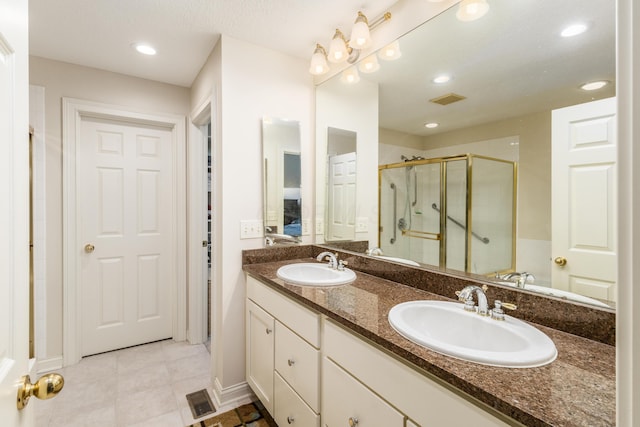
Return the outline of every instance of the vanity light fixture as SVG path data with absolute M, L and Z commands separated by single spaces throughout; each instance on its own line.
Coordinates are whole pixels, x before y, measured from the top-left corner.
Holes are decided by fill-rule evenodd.
M 326 51 L 322 45 L 316 43 L 316 48 L 312 56 L 311 61 L 309 72 L 314 75 L 320 75 L 324 74 L 329 71 L 329 66 L 327 62 L 327 55 Z
M 359 10 L 358 16 L 355 22 L 351 33 L 351 37 L 349 43 L 353 48 L 362 49 L 367 47 L 371 44 L 371 39 L 369 25 L 367 17 Z
M 381 49 L 378 55 L 380 59 L 387 60 L 395 60 L 401 57 L 402 54 L 400 50 L 399 42 L 397 40 Z
M 562 30 L 563 31 L 559 34 L 563 37 L 572 37 L 583 33 L 588 30 L 588 26 L 586 24 L 582 23 L 577 23 L 579 24 L 573 24 L 569 26 Z
M 372 54 L 361 61 L 358 65 L 359 70 L 364 73 L 372 73 L 376 71 L 381 67 L 379 63 L 376 55 Z
M 152 56 L 157 54 L 156 49 L 149 45 L 144 43 L 133 43 L 132 46 L 136 51 L 142 54 Z
M 438 127 L 439 125 L 438 123 L 434 122 L 429 122 L 431 123 L 427 123 L 424 125 L 426 129 L 427 128 L 432 129 Z
M 473 21 L 478 19 L 484 16 L 488 11 L 490 7 L 487 0 L 462 0 L 459 5 L 458 10 L 456 14 L 457 19 L 464 22 Z
M 347 42 L 342 32 L 337 28 L 336 31 L 331 42 L 329 46 L 328 60 L 333 63 L 341 63 L 347 60 L 349 56 L 349 47 L 347 46 Z
M 587 91 L 591 91 L 600 89 L 606 86 L 609 82 L 605 80 L 598 80 L 600 81 L 595 81 L 586 83 L 580 86 L 580 89 Z
M 359 82 L 360 81 L 360 77 L 357 69 L 353 66 L 352 66 L 342 72 L 341 79 L 340 77 L 341 82 L 348 84 L 354 84 Z
M 329 71 L 329 65 L 327 61 L 338 64 L 346 62 L 353 64 L 358 59 L 361 50 L 369 46 L 371 42 L 371 38 L 370 31 L 382 23 L 391 19 L 391 13 L 387 12 L 373 22 L 369 22 L 365 14 L 359 11 L 352 30 L 350 39 L 348 41 L 340 29 L 336 29 L 333 37 L 330 43 L 328 53 L 320 44 L 316 44 L 316 48 L 312 56 L 309 72 L 315 75 L 320 75 Z

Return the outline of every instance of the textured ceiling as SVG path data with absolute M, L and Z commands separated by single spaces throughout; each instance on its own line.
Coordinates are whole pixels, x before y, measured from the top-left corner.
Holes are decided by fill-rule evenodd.
M 336 28 L 350 29 L 359 9 L 371 17 L 377 17 L 398 0 L 128 0 L 30 0 L 30 51 L 33 55 L 189 87 L 222 33 L 226 35 L 301 58 L 310 58 L 317 41 L 327 45 Z M 158 54 L 153 57 L 142 56 L 131 48 L 131 43 L 148 42 L 156 47 Z

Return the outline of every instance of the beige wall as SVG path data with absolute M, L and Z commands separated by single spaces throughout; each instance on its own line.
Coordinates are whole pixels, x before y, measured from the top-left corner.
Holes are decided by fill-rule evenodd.
M 192 109 L 203 104 L 209 97 L 213 99 L 212 121 L 213 125 L 213 247 L 212 285 L 214 297 L 212 318 L 213 326 L 212 347 L 214 387 L 217 400 L 226 401 L 234 399 L 234 393 L 240 393 L 245 380 L 244 350 L 244 327 L 245 283 L 241 263 L 241 250 L 262 247 L 263 238 L 240 240 L 240 220 L 262 220 L 262 176 L 261 119 L 266 115 L 300 121 L 301 143 L 303 219 L 312 217 L 314 198 L 314 141 L 311 133 L 314 123 L 314 89 L 307 61 L 290 57 L 277 52 L 228 37 L 223 35 L 192 86 Z M 307 243 L 312 236 L 302 236 Z
M 551 115 L 550 111 L 545 111 L 511 119 L 500 121 L 440 134 L 424 138 L 424 149 L 430 149 L 455 144 L 459 144 L 519 135 L 519 163 L 518 222 L 518 239 L 546 240 L 551 241 Z
M 46 292 L 47 358 L 52 359 L 62 356 L 62 321 L 63 317 L 62 282 L 62 110 L 61 98 L 66 97 L 76 98 L 125 107 L 133 111 L 153 113 L 168 113 L 186 115 L 189 110 L 189 90 L 185 88 L 56 61 L 38 57 L 30 57 L 30 69 L 29 78 L 30 84 L 45 87 L 45 116 L 46 130 L 45 134 L 46 154 L 46 247 L 47 258 L 46 279 Z

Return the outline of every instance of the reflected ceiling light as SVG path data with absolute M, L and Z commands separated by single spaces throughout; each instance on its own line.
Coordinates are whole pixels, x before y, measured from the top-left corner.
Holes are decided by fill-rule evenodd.
M 439 126 L 439 124 L 435 122 L 432 122 L 424 124 L 425 128 L 429 128 L 430 129 L 435 128 Z
M 378 55 L 380 59 L 387 60 L 395 60 L 401 57 L 401 53 L 399 43 L 397 40 L 381 49 Z
M 462 0 L 459 5 L 458 10 L 456 14 L 457 19 L 461 21 L 472 21 L 480 18 L 486 14 L 489 9 L 489 5 L 486 0 Z
M 362 49 L 367 47 L 370 45 L 371 41 L 369 25 L 367 18 L 363 13 L 359 11 L 358 16 L 355 22 L 351 33 L 351 37 L 349 43 L 353 48 Z
M 580 89 L 587 91 L 597 90 L 602 88 L 607 85 L 608 85 L 609 82 L 605 80 L 601 80 L 599 81 L 595 81 L 586 83 L 580 86 Z
M 319 44 L 316 44 L 316 48 L 312 56 L 311 61 L 309 72 L 314 75 L 320 75 L 324 74 L 329 71 L 329 67 L 327 63 L 327 54 L 325 48 Z
M 354 84 L 359 82 L 360 81 L 360 77 L 358 71 L 355 67 L 351 67 L 342 72 L 341 79 L 340 77 L 341 82 L 348 84 Z
M 361 61 L 358 65 L 359 70 L 364 73 L 372 73 L 376 71 L 381 67 L 379 63 L 376 55 L 372 54 Z
M 563 31 L 559 34 L 563 37 L 571 37 L 584 33 L 588 28 L 587 24 L 579 23 L 578 24 L 574 24 L 569 26 L 562 30 Z
M 370 31 L 382 23 L 391 19 L 391 13 L 387 12 L 377 19 L 370 23 L 365 14 L 359 11 L 352 30 L 350 39 L 347 40 L 341 30 L 337 28 L 329 45 L 328 54 L 320 44 L 316 44 L 316 48 L 313 53 L 309 70 L 311 74 L 318 75 L 327 73 L 329 65 L 324 66 L 327 60 L 332 63 L 340 64 L 346 62 L 355 63 L 360 54 L 361 50 L 369 46 L 371 42 L 371 36 Z
M 132 46 L 135 50 L 142 54 L 148 55 L 153 56 L 151 55 L 156 55 L 156 49 L 149 45 L 144 43 L 136 43 L 132 44 Z
M 440 76 L 436 76 L 432 81 L 437 84 L 441 84 L 449 82 L 451 79 L 451 77 L 447 75 L 438 75 Z

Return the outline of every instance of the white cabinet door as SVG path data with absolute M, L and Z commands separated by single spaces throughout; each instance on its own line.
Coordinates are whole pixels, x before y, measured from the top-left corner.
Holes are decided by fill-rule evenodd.
M 322 427 L 341 427 L 348 426 L 367 427 L 403 427 L 405 417 L 338 366 L 329 359 L 323 357 L 323 378 L 322 397 L 323 401 L 322 414 Z
M 274 386 L 274 318 L 252 301 L 248 300 L 246 310 L 246 377 L 248 383 L 270 414 L 274 414 L 273 394 Z

